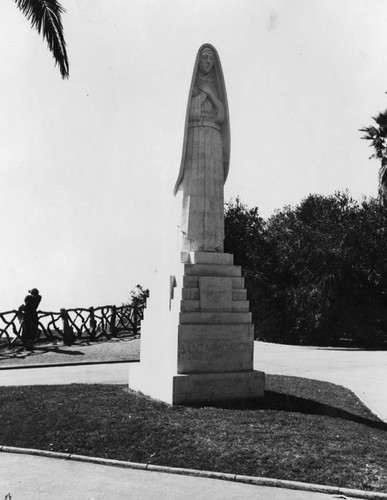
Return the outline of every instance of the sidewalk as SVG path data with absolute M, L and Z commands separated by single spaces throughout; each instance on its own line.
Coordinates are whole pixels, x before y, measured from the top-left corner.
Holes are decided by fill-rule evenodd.
M 111 384 L 128 384 L 129 363 L 138 361 L 140 356 L 140 339 L 115 339 L 108 342 L 102 342 L 75 344 L 70 347 L 62 345 L 53 345 L 37 346 L 32 353 L 21 350 L 0 351 L 0 385 L 6 386 L 13 385 L 56 385 L 76 383 Z
M 348 388 L 353 392 L 382 420 L 387 421 L 387 351 L 337 348 L 328 348 L 304 346 L 294 346 L 256 342 L 255 349 L 254 364 L 255 368 L 269 374 L 283 375 L 309 378 L 334 383 Z
M 330 494 L 240 483 L 231 481 L 125 468 L 108 466 L 83 462 L 12 453 L 0 453 L 0 498 L 2 499 L 9 493 L 13 500 L 88 500 L 125 500 L 159 500 L 163 498 L 170 500 L 256 500 L 331 500 L 335 497 Z M 341 495 L 335 498 L 346 498 Z
M 140 354 L 140 339 L 136 339 L 125 337 L 120 338 L 113 338 L 108 341 L 91 342 L 85 341 L 78 342 L 70 347 L 66 346 L 61 341 L 41 344 L 36 345 L 33 352 L 25 351 L 22 347 L 14 348 L 6 348 L 0 350 L 0 369 L 44 365 L 48 366 L 93 363 L 102 363 L 119 362 L 139 360 Z

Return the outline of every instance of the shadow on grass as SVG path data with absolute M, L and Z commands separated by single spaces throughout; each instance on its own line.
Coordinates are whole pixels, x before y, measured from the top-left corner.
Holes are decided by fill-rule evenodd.
M 374 428 L 382 430 L 387 430 L 387 423 L 380 420 L 375 416 L 375 420 L 370 419 L 327 404 L 300 397 L 272 391 L 265 391 L 265 396 L 257 400 L 245 400 L 222 402 L 212 404 L 194 405 L 197 406 L 209 406 L 226 409 L 245 410 L 268 410 L 292 412 L 306 414 L 326 416 L 340 419 L 364 425 L 368 427 Z

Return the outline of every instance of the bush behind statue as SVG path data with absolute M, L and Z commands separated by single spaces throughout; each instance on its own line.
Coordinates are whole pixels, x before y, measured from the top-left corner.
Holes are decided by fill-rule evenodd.
M 330 196 L 310 195 L 295 207 L 285 207 L 267 220 L 260 218 L 257 208 L 248 208 L 237 199 L 226 204 L 225 221 L 225 251 L 234 254 L 235 263 L 243 266 L 257 338 L 268 341 L 293 344 L 331 345 L 346 345 L 366 347 L 380 347 L 387 338 L 387 300 L 386 296 L 387 268 L 385 256 L 386 234 L 384 230 L 385 222 L 385 211 L 378 201 L 371 199 L 358 202 L 352 199 L 347 192 L 338 192 Z

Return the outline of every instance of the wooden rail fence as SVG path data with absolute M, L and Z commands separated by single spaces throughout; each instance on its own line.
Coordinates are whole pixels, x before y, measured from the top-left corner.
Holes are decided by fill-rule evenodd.
M 145 306 L 141 305 L 124 305 L 119 307 L 110 305 L 98 307 L 67 309 L 62 309 L 58 312 L 37 311 L 39 324 L 37 338 L 36 340 L 53 340 L 57 338 L 65 339 L 69 335 L 79 339 L 97 340 L 102 337 L 108 338 L 119 335 L 138 336 Z M 21 340 L 23 325 L 23 314 L 15 310 L 0 313 L 0 344 L 11 346 Z

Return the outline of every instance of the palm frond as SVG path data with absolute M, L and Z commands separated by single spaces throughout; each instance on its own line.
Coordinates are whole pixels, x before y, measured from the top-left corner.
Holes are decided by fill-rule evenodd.
M 66 48 L 61 19 L 61 14 L 66 11 L 57 0 L 15 0 L 17 6 L 23 13 L 31 23 L 32 27 L 36 29 L 43 37 L 47 42 L 49 49 L 52 53 L 55 60 L 55 64 L 59 65 L 62 78 L 68 78 L 69 74 L 69 65 Z
M 385 128 L 387 125 L 387 110 L 384 111 L 377 114 L 379 115 L 372 117 L 373 119 L 380 127 Z
M 367 127 L 359 129 L 359 131 L 364 132 L 367 134 L 360 138 L 362 139 L 371 140 L 379 134 L 378 129 L 375 128 L 377 127 L 371 126 L 369 127 Z

